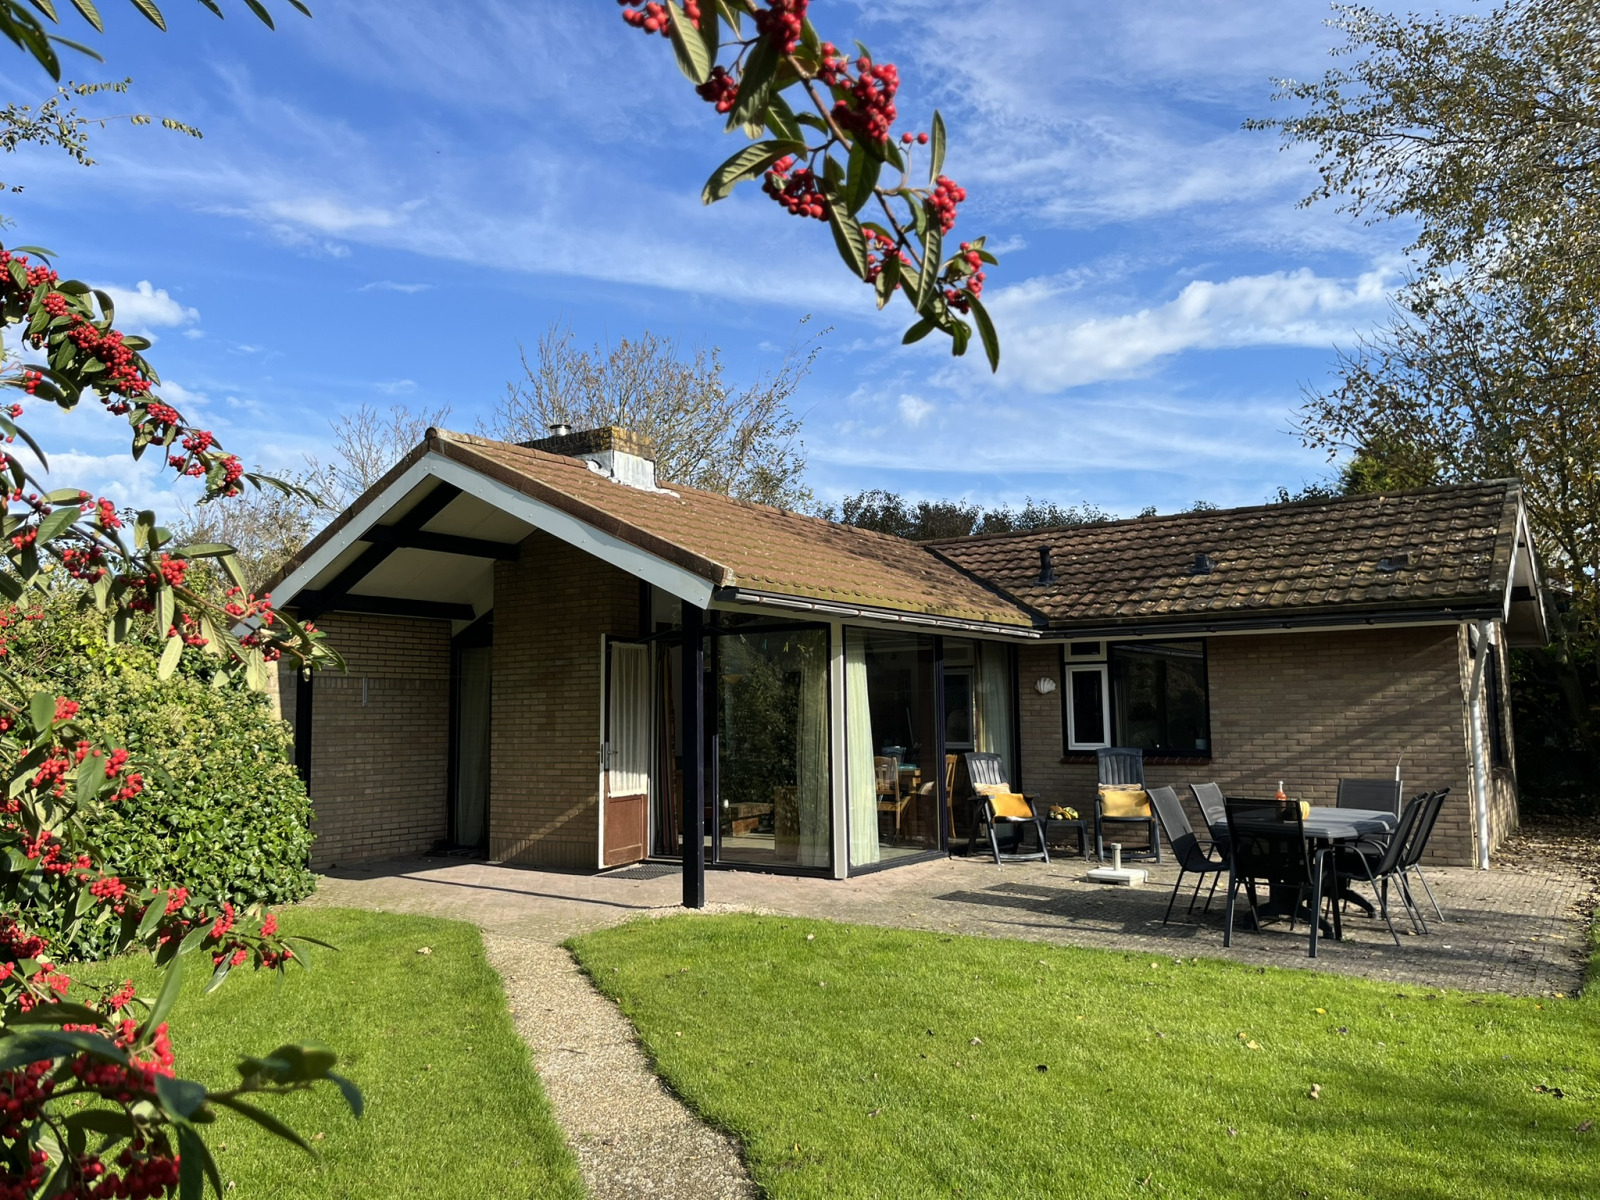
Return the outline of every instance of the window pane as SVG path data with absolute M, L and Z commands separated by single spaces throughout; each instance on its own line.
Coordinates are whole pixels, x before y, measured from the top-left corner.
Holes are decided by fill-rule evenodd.
M 920 853 L 939 844 L 938 793 L 941 771 L 937 749 L 938 719 L 935 710 L 935 663 L 933 637 L 852 629 L 847 631 L 847 738 L 867 741 L 860 755 L 852 747 L 851 772 L 871 770 L 872 793 L 862 796 L 851 786 L 851 866 Z M 877 840 L 876 855 L 865 847 L 869 838 Z M 859 693 L 864 682 L 866 694 L 864 712 Z M 861 663 L 859 677 L 850 673 L 857 660 Z
M 946 744 L 952 748 L 973 749 L 973 677 L 970 671 L 951 671 L 947 669 L 945 679 Z
M 1120 744 L 1155 751 L 1185 753 L 1208 750 L 1209 717 L 1203 641 L 1114 645 L 1111 650 L 1113 697 L 1116 709 L 1116 738 Z
M 1107 742 L 1104 726 L 1103 674 L 1098 670 L 1071 671 L 1072 739 L 1076 745 L 1101 745 Z

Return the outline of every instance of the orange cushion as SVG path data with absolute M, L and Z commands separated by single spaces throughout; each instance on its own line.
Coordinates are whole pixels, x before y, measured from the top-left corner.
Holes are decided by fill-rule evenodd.
M 1102 786 L 1100 790 L 1101 813 L 1103 817 L 1114 817 L 1143 818 L 1152 815 L 1148 794 L 1143 788 Z
M 1032 819 L 1034 814 L 1025 797 L 1020 794 L 1009 792 L 996 792 L 985 795 L 996 818 L 1009 818 Z

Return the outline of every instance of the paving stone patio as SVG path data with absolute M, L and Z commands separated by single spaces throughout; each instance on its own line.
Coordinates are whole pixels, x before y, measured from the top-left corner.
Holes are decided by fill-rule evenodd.
M 1134 889 L 1085 882 L 1082 858 L 1000 866 L 979 860 L 952 858 L 892 868 L 843 882 L 734 871 L 709 871 L 706 891 L 714 909 L 768 912 L 1174 956 L 1211 956 L 1264 965 L 1306 967 L 1420 985 L 1523 994 L 1575 993 L 1582 985 L 1595 873 L 1575 854 L 1542 854 L 1536 840 L 1511 849 L 1500 869 L 1430 868 L 1427 875 L 1447 917 L 1441 924 L 1425 906 L 1431 934 L 1414 936 L 1397 914 L 1402 944 L 1396 947 L 1380 920 L 1349 913 L 1344 942 L 1322 941 L 1317 960 L 1307 958 L 1303 924 L 1293 936 L 1279 920 L 1257 935 L 1242 916 L 1230 950 L 1223 947 L 1221 888 L 1209 914 L 1182 915 L 1187 896 L 1179 902 L 1172 925 L 1160 923 L 1176 869 L 1151 865 L 1151 883 Z M 651 870 L 579 875 L 456 859 L 425 859 L 375 864 L 325 879 L 314 903 L 433 914 L 472 921 L 487 931 L 551 942 L 637 916 L 678 911 L 678 874 Z

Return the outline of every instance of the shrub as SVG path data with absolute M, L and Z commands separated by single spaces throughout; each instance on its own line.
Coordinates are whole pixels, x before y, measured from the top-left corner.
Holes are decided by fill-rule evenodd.
M 107 869 L 163 884 L 176 882 L 239 905 L 292 903 L 311 893 L 315 880 L 306 865 L 311 839 L 309 798 L 291 762 L 292 736 L 288 726 L 273 715 L 268 699 L 235 683 L 217 687 L 182 669 L 164 681 L 157 678 L 157 653 L 144 641 L 108 646 L 98 613 L 80 610 L 75 589 L 57 589 L 43 604 L 40 619 L 20 619 L 14 611 L 5 631 L 11 668 L 31 684 L 81 701 L 81 721 L 97 743 L 126 747 L 133 760 L 159 769 L 146 772 L 146 789 L 137 799 L 108 807 L 91 818 L 89 830 Z M 88 930 L 71 949 L 79 957 L 94 957 L 103 939 Z

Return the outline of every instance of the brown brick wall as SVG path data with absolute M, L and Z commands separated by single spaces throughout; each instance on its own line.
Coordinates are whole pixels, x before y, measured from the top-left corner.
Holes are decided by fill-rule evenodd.
M 361 861 L 415 855 L 446 836 L 450 623 L 335 613 L 319 620 L 331 643 L 346 659 L 349 673 L 318 672 L 314 684 L 311 794 L 314 809 L 312 867 L 321 870 Z M 294 719 L 295 676 L 287 671 L 280 674 L 280 699 L 285 716 Z
M 1451 627 L 1220 637 L 1208 639 L 1212 757 L 1209 765 L 1148 765 L 1146 781 L 1155 786 L 1171 784 L 1193 808 L 1186 784 L 1215 779 L 1229 795 L 1271 795 L 1280 777 L 1291 794 L 1318 803 L 1333 803 L 1339 776 L 1390 777 L 1401 754 L 1408 793 L 1446 785 L 1452 789 L 1430 847 L 1431 859 L 1467 863 L 1471 854 L 1468 743 L 1457 628 Z M 1094 764 L 1063 764 L 1062 689 L 1042 697 L 1031 686 L 1042 674 L 1061 679 L 1059 644 L 1042 644 L 1021 649 L 1021 727 L 1025 786 L 1047 803 L 1067 803 L 1083 809 L 1092 805 L 1096 776 Z M 1514 825 L 1515 800 L 1508 773 L 1495 802 L 1495 841 Z
M 495 632 L 490 813 L 490 858 L 538 865 L 594 868 L 598 862 L 598 767 L 599 763 L 602 635 L 636 636 L 639 629 L 639 580 L 541 531 L 525 540 L 519 560 L 495 564 Z

